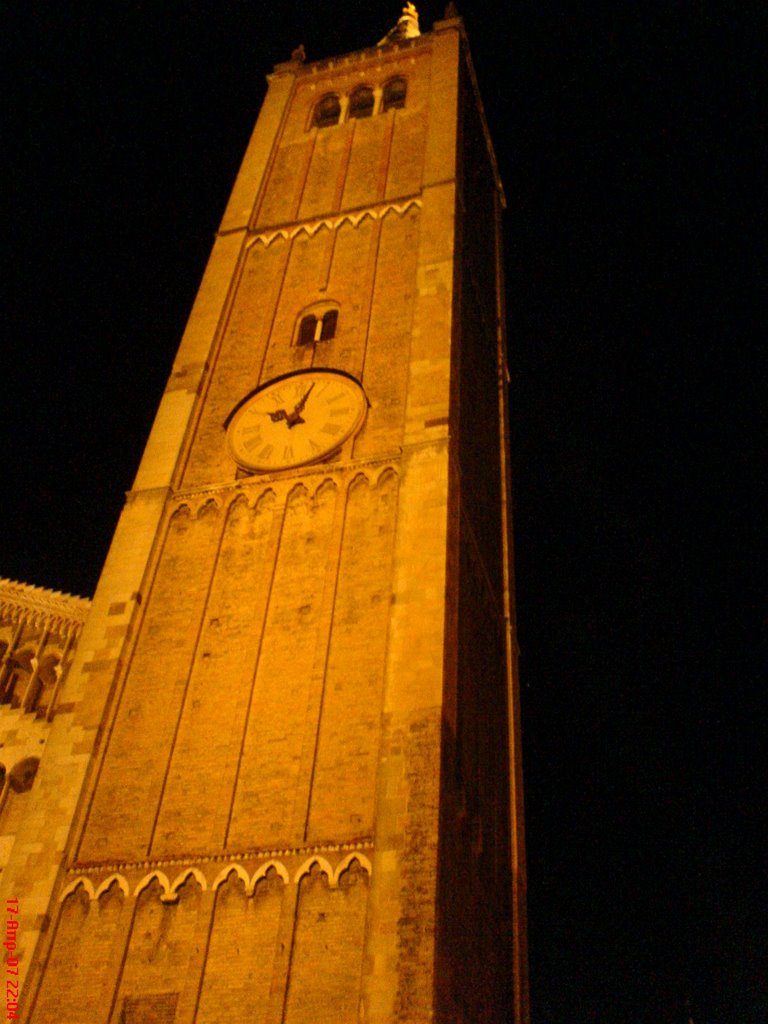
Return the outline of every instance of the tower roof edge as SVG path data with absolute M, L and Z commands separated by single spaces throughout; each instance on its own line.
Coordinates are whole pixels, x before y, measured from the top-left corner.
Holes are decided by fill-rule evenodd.
M 506 197 L 497 159 L 473 62 L 467 33 L 462 18 L 457 17 L 435 23 L 433 27 L 435 31 L 451 28 L 458 31 L 462 42 L 462 51 L 466 64 L 468 75 L 480 118 L 486 145 L 502 207 L 506 209 Z

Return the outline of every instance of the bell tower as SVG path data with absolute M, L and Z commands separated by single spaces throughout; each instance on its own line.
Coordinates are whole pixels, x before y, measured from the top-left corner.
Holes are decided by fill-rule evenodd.
M 450 16 L 422 34 L 412 4 L 376 47 L 308 64 L 301 49 L 277 66 L 227 208 L 141 464 L 120 521 L 66 685 L 73 713 L 53 723 L 47 765 L 40 771 L 39 821 L 30 823 L 7 870 L 20 886 L 36 849 L 36 887 L 29 891 L 23 1013 L 37 1024 L 372 1024 L 527 1021 L 523 827 L 511 559 L 504 317 L 499 225 L 503 195 L 461 20 Z

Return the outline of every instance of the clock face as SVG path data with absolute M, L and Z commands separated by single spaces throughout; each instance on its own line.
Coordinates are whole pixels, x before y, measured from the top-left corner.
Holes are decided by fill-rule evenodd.
M 361 427 L 369 404 L 361 385 L 347 373 L 329 370 L 308 370 L 284 375 L 262 386 L 241 404 L 230 417 L 227 429 L 227 438 L 230 451 L 238 465 L 253 472 L 269 472 L 292 468 L 322 460 L 337 449 Z

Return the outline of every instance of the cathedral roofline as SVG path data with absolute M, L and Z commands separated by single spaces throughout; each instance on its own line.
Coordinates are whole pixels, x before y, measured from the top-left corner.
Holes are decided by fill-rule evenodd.
M 81 626 L 85 621 L 91 606 L 90 599 L 77 596 L 5 578 L 0 578 L 0 614 L 4 614 L 15 620 L 22 618 L 35 618 L 41 616 L 69 621 L 72 625 Z

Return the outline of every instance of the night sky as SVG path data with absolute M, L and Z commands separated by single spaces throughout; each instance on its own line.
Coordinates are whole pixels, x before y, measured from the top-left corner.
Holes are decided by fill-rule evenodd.
M 506 245 L 518 609 L 529 869 L 529 934 L 533 1024 L 687 1024 L 761 1024 L 768 1019 L 765 784 L 757 749 L 765 745 L 765 542 L 762 330 L 757 311 L 768 275 L 759 257 L 759 215 L 765 213 L 766 114 L 757 84 L 765 19 L 757 5 L 680 2 L 604 5 L 528 0 L 499 13 L 488 3 L 460 3 L 507 194 Z M 0 575 L 91 596 L 177 348 L 221 214 L 265 92 L 265 75 L 302 41 L 311 60 L 372 45 L 395 23 L 398 4 L 260 4 L 255 0 L 185 3 L 128 2 L 118 9 L 72 1 L 3 6 L 5 154 L 0 533 Z M 443 4 L 420 5 L 422 29 L 443 15 Z

